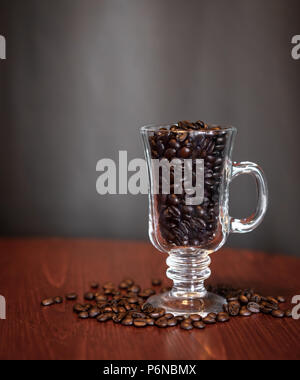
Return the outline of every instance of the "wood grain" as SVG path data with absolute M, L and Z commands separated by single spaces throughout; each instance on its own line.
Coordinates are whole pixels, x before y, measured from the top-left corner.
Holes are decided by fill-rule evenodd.
M 225 325 L 210 326 L 204 331 L 184 331 L 177 328 L 161 329 L 150 327 L 146 329 L 138 329 L 116 325 L 112 323 L 100 324 L 93 320 L 79 321 L 72 311 L 73 302 L 68 302 L 48 308 L 40 308 L 41 299 L 48 296 L 63 295 L 74 290 L 82 295 L 91 281 L 96 280 L 102 282 L 112 280 L 117 282 L 126 277 L 135 278 L 143 287 L 149 287 L 151 277 L 165 277 L 165 256 L 159 253 L 148 243 L 87 240 L 47 239 L 0 239 L 0 294 L 6 297 L 7 307 L 7 320 L 0 320 L 0 359 L 176 359 L 300 359 L 300 320 L 277 320 L 268 316 L 258 315 L 247 319 L 238 318 Z M 290 297 L 300 293 L 300 260 L 295 258 L 271 255 L 243 250 L 223 249 L 212 256 L 212 283 L 223 282 L 242 287 L 253 287 L 266 294 L 282 295 Z

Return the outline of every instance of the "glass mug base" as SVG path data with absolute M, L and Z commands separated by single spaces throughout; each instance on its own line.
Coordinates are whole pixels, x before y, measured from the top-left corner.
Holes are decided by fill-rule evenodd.
M 219 313 L 223 311 L 223 306 L 226 302 L 225 298 L 210 292 L 207 292 L 203 297 L 200 293 L 198 298 L 196 293 L 194 293 L 191 299 L 188 294 L 180 296 L 176 296 L 172 295 L 172 291 L 152 296 L 146 301 L 156 308 L 159 307 L 166 309 L 166 313 L 171 313 L 175 316 L 182 315 L 198 314 L 202 317 L 206 317 L 210 313 Z

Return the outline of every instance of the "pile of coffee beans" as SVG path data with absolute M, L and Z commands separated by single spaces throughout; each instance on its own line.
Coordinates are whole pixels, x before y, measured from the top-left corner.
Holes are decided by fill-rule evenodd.
M 247 317 L 260 313 L 265 314 L 269 314 L 275 318 L 292 317 L 292 310 L 282 310 L 279 305 L 285 303 L 284 297 L 280 297 L 263 296 L 257 293 L 252 289 L 234 289 L 230 287 L 222 285 L 215 287 L 210 287 L 209 290 L 221 295 L 227 299 L 227 304 L 224 305 L 224 311 L 218 314 L 212 313 L 203 318 L 197 314 L 178 316 L 168 313 L 162 308 L 155 308 L 145 300 L 149 297 L 158 292 L 165 292 L 171 289 L 169 287 L 165 287 L 155 290 L 162 283 L 160 279 L 152 279 L 152 287 L 143 289 L 131 279 L 124 279 L 117 287 L 111 282 L 104 283 L 100 291 L 100 285 L 96 281 L 90 284 L 91 290 L 87 291 L 83 297 L 85 301 L 73 304 L 73 312 L 78 315 L 78 319 L 95 319 L 97 322 L 102 323 L 109 321 L 125 326 L 133 326 L 139 328 L 150 326 L 155 326 L 161 328 L 173 327 L 179 325 L 183 330 L 200 329 L 205 329 L 207 325 L 227 322 L 233 317 Z M 43 299 L 40 305 L 47 306 L 62 303 L 64 297 L 56 296 L 56 297 Z M 66 302 L 76 301 L 79 296 L 75 293 L 70 293 L 65 296 Z
M 203 248 L 208 245 L 214 240 L 218 226 L 219 206 L 219 193 L 225 158 L 225 149 L 227 137 L 227 131 L 218 127 L 210 127 L 201 120 L 194 123 L 187 121 L 181 121 L 169 128 L 161 128 L 149 137 L 149 141 L 152 159 L 167 159 L 170 163 L 174 158 L 181 159 L 191 159 L 193 164 L 192 173 L 192 186 L 196 185 L 196 178 L 195 159 L 204 159 L 204 200 L 202 204 L 195 206 L 186 205 L 186 201 L 188 185 L 184 183 L 182 194 L 176 194 L 176 188 L 174 184 L 174 169 L 171 165 L 170 176 L 170 194 L 162 194 L 162 176 L 160 172 L 160 191 L 156 197 L 159 216 L 158 224 L 162 235 L 168 244 L 178 246 L 198 246 Z

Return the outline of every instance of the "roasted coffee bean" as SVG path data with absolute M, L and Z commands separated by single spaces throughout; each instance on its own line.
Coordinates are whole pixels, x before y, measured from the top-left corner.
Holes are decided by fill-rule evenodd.
M 243 317 L 248 317 L 252 315 L 252 312 L 248 310 L 246 306 L 243 306 L 240 310 L 239 315 Z
M 155 322 L 154 322 L 157 327 L 166 327 L 168 326 L 168 322 L 166 318 L 165 317 L 161 317 L 157 319 L 156 318 Z
M 137 312 L 132 312 L 131 315 L 133 318 L 145 318 L 147 317 L 145 313 L 141 312 L 139 312 L 135 311 Z
M 147 325 L 152 326 L 154 325 L 155 321 L 153 318 L 148 317 L 145 319 L 147 323 Z
M 157 319 L 165 315 L 165 309 L 161 308 L 156 308 L 154 311 L 149 314 L 151 318 Z
M 230 318 L 228 314 L 224 312 L 222 312 L 218 314 L 217 317 L 217 321 L 221 323 L 223 323 L 229 321 Z
M 113 312 L 112 307 L 108 306 L 107 306 L 103 308 L 103 313 L 112 313 Z
M 98 307 L 92 307 L 89 311 L 88 313 L 90 318 L 96 318 L 99 314 L 100 316 L 100 311 Z
M 180 323 L 180 328 L 185 330 L 189 330 L 193 329 L 193 324 L 189 321 L 185 320 Z
M 41 304 L 43 306 L 49 306 L 54 304 L 55 302 L 53 298 L 47 298 L 43 300 L 42 299 Z
M 233 301 L 228 303 L 228 314 L 231 316 L 236 316 L 238 315 L 240 310 L 240 306 L 239 302 L 235 301 Z
M 147 321 L 144 319 L 137 319 L 133 321 L 134 326 L 137 327 L 146 327 L 147 325 Z
M 285 311 L 285 317 L 290 318 L 292 317 L 292 311 L 293 310 L 289 309 Z
M 176 316 L 175 319 L 179 322 L 183 321 L 184 320 L 184 316 L 180 315 L 178 316 Z
M 261 313 L 266 314 L 271 314 L 273 310 L 272 308 L 264 307 L 262 305 L 261 309 Z
M 194 327 L 198 329 L 205 329 L 206 326 L 204 322 L 200 321 L 194 321 L 193 323 L 193 327 Z
M 134 304 L 138 303 L 138 298 L 136 297 L 132 297 L 128 298 L 128 303 L 130 304 Z
M 252 303 L 253 302 L 258 304 L 261 303 L 262 299 L 260 295 L 257 294 L 253 294 L 250 299 Z
M 148 313 L 150 313 L 154 311 L 154 307 L 149 303 L 144 303 L 141 307 L 142 311 Z
M 61 296 L 57 296 L 53 298 L 54 302 L 54 303 L 59 304 L 61 304 L 63 302 L 63 298 Z
M 285 312 L 279 309 L 277 310 L 273 310 L 271 314 L 273 317 L 278 318 L 283 318 L 285 316 Z
M 111 319 L 112 319 L 112 313 L 103 313 L 105 314 L 101 314 L 97 317 L 97 321 L 100 322 L 105 322 Z
M 161 279 L 155 278 L 157 279 L 152 279 L 152 285 L 155 286 L 160 286 L 162 282 Z M 174 197 L 177 199 L 178 199 L 176 196 Z
M 126 281 L 122 281 L 119 285 L 119 288 L 122 289 L 127 289 L 128 287 L 128 285 Z
M 90 292 L 88 292 L 84 294 L 84 299 L 89 300 L 93 300 L 95 297 L 94 293 Z
M 216 322 L 216 318 L 212 318 L 212 317 L 207 316 L 204 318 L 202 318 L 202 321 L 206 324 L 215 324 Z
M 125 326 L 132 326 L 133 324 L 133 318 L 127 316 L 122 320 L 121 324 Z
M 100 295 L 95 296 L 95 301 L 98 302 L 104 302 L 108 300 L 106 299 L 108 299 L 106 295 L 104 295 L 98 294 Z
M 217 314 L 215 313 L 209 313 L 207 316 L 207 317 L 215 319 L 217 318 Z
M 286 299 L 284 297 L 280 296 L 278 296 L 277 299 L 278 302 L 281 303 L 285 303 L 286 301 Z
M 113 322 L 115 323 L 119 323 L 125 318 L 126 314 L 127 313 L 117 313 L 119 314 L 114 314 L 112 317 Z
M 247 306 L 247 309 L 252 313 L 260 313 L 261 307 L 260 305 L 254 302 L 249 302 Z
M 91 288 L 94 289 L 98 289 L 99 287 L 99 283 L 97 282 L 92 282 L 90 285 Z
M 66 299 L 69 300 L 76 300 L 78 297 L 79 296 L 75 293 L 70 293 L 66 295 Z
M 84 306 L 80 304 L 75 304 L 73 307 L 73 311 L 77 313 L 84 312 L 82 311 L 87 311 L 85 307 L 86 306 Z
M 274 306 L 278 306 L 278 301 L 273 297 L 269 297 L 271 296 L 267 297 L 267 302 L 273 305 Z
M 192 314 L 188 317 L 194 322 L 201 321 L 202 319 L 202 317 L 200 315 L 196 314 Z
M 129 287 L 128 290 L 130 292 L 135 293 L 139 293 L 141 289 L 138 285 L 133 285 Z
M 104 283 L 103 285 L 103 289 L 113 289 L 115 287 L 113 283 L 114 282 L 109 282 L 111 281 Z
M 84 311 L 83 311 L 79 313 L 78 316 L 80 319 L 85 319 L 89 318 L 89 316 L 88 312 Z
M 164 313 L 164 318 L 168 320 L 169 319 L 175 318 L 173 317 L 175 316 L 171 313 L 166 313 L 165 315 Z
M 171 318 L 167 320 L 168 327 L 173 327 L 177 325 L 178 321 L 174 318 Z
M 248 304 L 249 300 L 248 299 L 245 295 L 241 295 L 239 298 L 239 302 L 243 304 Z

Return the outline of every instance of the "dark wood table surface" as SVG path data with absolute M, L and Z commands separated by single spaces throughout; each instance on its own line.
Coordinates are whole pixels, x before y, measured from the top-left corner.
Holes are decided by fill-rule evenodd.
M 73 302 L 66 302 L 46 308 L 41 308 L 40 300 L 48 296 L 63 295 L 74 290 L 81 295 L 88 289 L 91 281 L 97 280 L 101 283 L 110 280 L 117 282 L 126 277 L 133 277 L 144 287 L 149 287 L 151 277 L 164 277 L 166 286 L 169 282 L 165 278 L 165 255 L 158 253 L 149 243 L 63 239 L 0 239 L 0 294 L 5 296 L 7 304 L 7 320 L 0 320 L 0 359 L 175 359 L 300 359 L 300 321 L 289 319 L 281 320 L 263 315 L 256 315 L 249 318 L 238 317 L 223 325 L 210 326 L 203 330 L 184 331 L 176 327 L 167 329 L 152 327 L 141 329 L 117 325 L 112 322 L 101 324 L 93 320 L 78 320 L 72 309 Z M 212 255 L 212 284 L 220 282 L 240 287 L 253 287 L 259 291 L 269 295 L 281 295 L 290 297 L 300 293 L 300 260 L 296 258 L 225 248 Z

